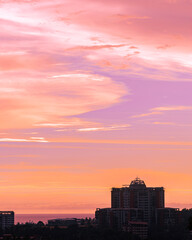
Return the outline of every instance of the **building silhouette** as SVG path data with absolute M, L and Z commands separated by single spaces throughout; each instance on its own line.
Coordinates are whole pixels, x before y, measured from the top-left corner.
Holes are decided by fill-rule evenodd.
M 107 208 L 99 209 L 100 208 L 96 209 L 95 216 L 96 220 L 100 227 L 116 229 L 117 230 L 131 232 L 140 236 L 141 239 L 146 239 L 148 235 L 148 223 L 143 221 L 143 211 L 139 209 L 135 208 L 130 209 L 128 208 Z
M 120 188 L 111 188 L 111 208 L 96 209 L 95 215 L 98 225 L 102 227 L 109 227 L 114 229 L 127 231 L 139 235 L 141 239 L 147 239 L 148 235 L 148 232 L 155 228 L 157 226 L 163 229 L 169 229 L 169 227 L 178 224 L 180 219 L 180 213 L 179 209 L 171 208 L 165 208 L 164 191 L 164 187 L 146 187 L 145 182 L 137 177 L 137 178 L 131 181 L 130 185 L 124 185 Z
M 111 195 L 111 207 L 114 208 L 137 208 L 143 210 L 144 214 L 144 218 L 143 220 L 149 223 L 149 224 L 155 221 L 155 213 L 157 208 L 164 208 L 164 188 L 162 187 L 146 187 L 146 186 L 143 180 L 142 180 L 137 177 L 136 179 L 132 181 L 130 185 L 126 185 L 121 188 L 112 188 Z
M 0 211 L 0 228 L 4 230 L 5 229 L 13 226 L 14 224 L 14 212 L 12 211 Z

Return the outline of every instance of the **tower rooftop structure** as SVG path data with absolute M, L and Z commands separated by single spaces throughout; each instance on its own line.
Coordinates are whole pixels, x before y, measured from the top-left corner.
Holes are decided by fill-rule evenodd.
M 131 182 L 129 187 L 132 188 L 146 188 L 145 182 L 139 178 L 137 177 L 132 181 Z

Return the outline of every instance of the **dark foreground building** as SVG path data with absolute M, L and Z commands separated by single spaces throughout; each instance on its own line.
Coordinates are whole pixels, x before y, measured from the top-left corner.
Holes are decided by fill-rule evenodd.
M 14 224 L 14 212 L 12 211 L 0 211 L 0 228 L 4 230 L 5 229 L 13 226 Z
M 78 223 L 78 219 L 74 218 L 65 218 L 63 219 L 54 219 L 48 220 L 48 226 L 66 226 L 77 225 Z
M 138 221 L 142 221 L 143 219 L 143 211 L 140 209 L 134 208 L 136 209 L 122 208 L 106 208 L 102 209 L 97 209 L 95 215 L 97 220 L 99 224 L 105 227 L 110 227 L 114 229 L 121 230 L 124 226 L 128 226 L 129 222 Z
M 164 229 L 168 229 L 171 226 L 177 225 L 181 223 L 182 219 L 181 211 L 177 208 L 158 208 L 160 209 L 156 209 L 156 211 L 155 218 L 156 216 L 155 222 L 157 225 Z
M 148 235 L 148 223 L 143 221 L 144 216 L 143 215 L 144 212 L 140 209 L 136 208 L 128 209 L 130 208 L 106 208 L 102 209 L 97 209 L 95 215 L 97 222 L 101 227 L 114 229 L 114 230 L 131 232 L 131 233 L 139 235 L 141 239 L 146 239 Z
M 125 185 L 121 188 L 112 188 L 111 193 L 111 208 L 97 209 L 95 215 L 99 226 L 104 227 L 117 228 L 115 229 L 131 232 L 140 236 L 141 239 L 147 239 L 148 235 L 148 230 L 153 228 L 155 224 L 165 229 L 169 229 L 169 226 L 177 224 L 179 221 L 179 210 L 172 208 L 165 208 L 164 193 L 164 187 L 147 187 L 142 179 L 137 178 L 131 182 L 130 185 Z

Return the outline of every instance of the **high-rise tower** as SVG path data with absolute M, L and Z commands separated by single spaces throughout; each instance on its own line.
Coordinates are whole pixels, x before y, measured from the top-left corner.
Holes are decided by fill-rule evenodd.
M 149 223 L 151 223 L 156 220 L 155 219 L 155 213 L 156 209 L 160 208 L 164 208 L 164 188 L 162 187 L 146 187 L 144 181 L 138 178 L 137 178 L 131 182 L 129 186 L 128 185 L 124 186 L 121 188 L 112 188 L 111 195 L 111 208 L 137 208 L 143 210 L 144 214 L 144 220 Z

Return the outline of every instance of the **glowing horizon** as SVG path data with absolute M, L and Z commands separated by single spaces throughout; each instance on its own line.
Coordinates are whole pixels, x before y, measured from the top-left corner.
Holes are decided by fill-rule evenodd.
M 166 207 L 192 208 L 192 164 L 191 160 L 192 150 L 192 88 L 191 27 L 192 17 L 191 12 L 192 0 L 148 0 L 144 1 L 120 0 L 69 0 L 43 0 L 39 2 L 35 0 L 1 0 L 0 5 L 0 22 L 1 26 L 0 39 L 1 44 L 0 57 L 0 170 L 1 210 L 13 210 L 17 213 L 93 213 L 96 208 L 110 207 L 110 187 L 128 184 L 137 176 L 144 180 L 147 186 L 165 186 Z

